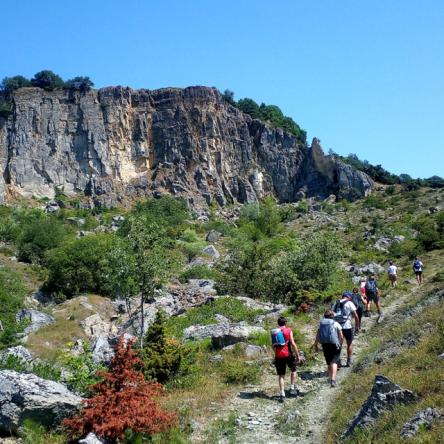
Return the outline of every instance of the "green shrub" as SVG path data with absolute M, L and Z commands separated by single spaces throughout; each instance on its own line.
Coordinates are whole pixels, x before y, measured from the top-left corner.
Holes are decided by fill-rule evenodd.
M 124 259 L 126 252 L 124 241 L 114 235 L 101 233 L 69 241 L 61 246 L 48 252 L 45 263 L 48 269 L 48 278 L 45 284 L 45 289 L 53 294 L 61 293 L 69 297 L 82 292 L 95 292 L 106 295 L 112 295 L 116 268 L 113 262 L 113 251 L 121 251 L 120 259 Z
M 382 196 L 374 194 L 371 194 L 364 199 L 363 204 L 363 208 L 372 208 L 381 209 L 383 210 L 387 208 L 387 205 Z
M 68 375 L 65 379 L 65 382 L 70 389 L 84 396 L 87 396 L 91 394 L 91 386 L 102 379 L 97 372 L 106 368 L 103 365 L 94 363 L 93 359 L 90 344 L 86 341 L 83 345 L 83 349 L 80 354 L 75 356 L 70 353 L 67 353 L 61 357 L 61 363 L 66 370 Z
M 60 76 L 49 70 L 44 70 L 35 74 L 31 81 L 32 86 L 39 87 L 49 91 L 62 88 L 64 86 L 64 82 Z
M 140 353 L 144 364 L 144 374 L 147 379 L 155 380 L 161 383 L 165 383 L 173 378 L 179 371 L 185 350 L 179 341 L 167 337 L 166 330 L 166 314 L 160 309 L 156 315 L 155 319 L 146 332 L 142 349 Z
M 187 269 L 180 274 L 179 277 L 180 282 L 184 283 L 191 279 L 205 279 L 216 280 L 220 277 L 216 270 L 205 265 L 197 265 Z
M 21 276 L 8 268 L 0 268 L 0 319 L 2 323 L 3 329 L 0 333 L 0 348 L 6 347 L 15 344 L 17 341 L 17 333 L 21 332 L 25 324 L 16 322 L 16 314 L 23 306 L 24 299 L 26 295 L 26 289 L 23 283 Z
M 220 365 L 219 371 L 224 381 L 229 384 L 259 384 L 262 371 L 261 367 L 256 363 L 246 364 L 244 360 L 226 360 L 228 361 L 223 361 Z
M 57 219 L 53 217 L 42 217 L 42 218 L 31 220 L 25 223 L 17 240 L 18 255 L 18 259 L 25 262 L 33 262 L 40 263 L 44 257 L 46 251 L 57 247 L 62 244 L 68 233 L 62 223 Z

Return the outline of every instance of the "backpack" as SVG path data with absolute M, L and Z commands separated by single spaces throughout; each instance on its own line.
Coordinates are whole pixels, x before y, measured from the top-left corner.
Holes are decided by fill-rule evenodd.
M 366 289 L 366 294 L 376 294 L 377 292 L 376 281 L 374 280 L 368 280 L 366 283 L 365 287 Z
M 271 335 L 272 345 L 273 347 L 280 346 L 280 347 L 285 345 L 286 343 L 285 338 L 283 332 L 281 328 L 275 328 L 271 330 Z
M 361 307 L 361 308 L 363 307 L 362 298 L 361 300 L 361 295 L 359 294 L 352 293 L 352 301 L 356 307 L 357 309 Z
M 421 268 L 421 262 L 419 260 L 415 260 L 413 266 L 413 267 L 415 271 L 419 271 Z
M 325 344 L 327 343 L 334 344 L 339 346 L 339 339 L 336 328 L 334 326 L 335 322 L 331 319 L 325 319 L 325 318 L 321 320 L 319 331 L 319 339 L 321 344 Z
M 348 301 L 348 299 L 343 301 L 339 300 L 333 305 L 332 309 L 335 313 L 335 318 L 333 319 L 341 325 L 345 324 L 349 318 L 349 314 L 347 314 L 345 309 L 345 305 Z

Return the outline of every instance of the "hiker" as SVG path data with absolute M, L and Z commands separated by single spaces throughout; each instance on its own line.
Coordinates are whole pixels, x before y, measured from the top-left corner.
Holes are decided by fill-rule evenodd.
M 356 312 L 358 316 L 359 320 L 359 325 L 361 325 L 362 315 L 363 317 L 364 305 L 365 307 L 367 301 L 358 288 L 353 288 L 352 299 L 352 301 L 356 307 Z
M 327 310 L 324 314 L 324 318 L 321 320 L 314 346 L 314 350 L 318 352 L 318 344 L 321 343 L 326 363 L 328 367 L 328 376 L 331 387 L 336 387 L 336 377 L 338 366 L 340 362 L 340 357 L 343 339 L 344 338 L 340 324 L 334 320 L 335 316 L 335 312 L 331 310 Z
M 333 305 L 332 309 L 335 314 L 335 320 L 340 324 L 344 338 L 345 338 L 347 346 L 347 366 L 352 365 L 353 341 L 353 331 L 351 318 L 353 317 L 355 322 L 355 332 L 359 333 L 360 323 L 356 310 L 357 308 L 352 301 L 352 293 L 346 291 L 338 301 Z
M 392 261 L 389 261 L 389 266 L 387 270 L 388 276 L 390 282 L 392 287 L 396 287 L 397 281 L 397 268 L 399 268 L 395 265 L 394 265 Z
M 286 326 L 287 320 L 282 316 L 277 319 L 278 328 L 272 330 L 272 343 L 275 353 L 275 365 L 278 379 L 280 394 L 279 401 L 283 403 L 285 399 L 284 380 L 287 365 L 291 371 L 290 390 L 290 395 L 295 396 L 297 393 L 295 386 L 297 365 L 301 360 L 301 355 L 293 337 L 293 333 L 291 329 Z
M 369 317 L 369 313 L 367 309 L 368 302 L 367 300 L 365 287 L 366 285 L 366 280 L 365 278 L 361 278 L 360 283 L 360 290 L 362 299 L 364 303 L 364 311 L 363 315 L 367 317 Z
M 413 271 L 415 272 L 416 280 L 418 284 L 418 285 L 422 283 L 422 274 L 424 266 L 422 262 L 417 255 L 413 263 Z
M 371 302 L 375 302 L 377 308 L 378 316 L 379 314 L 378 321 L 379 323 L 383 318 L 380 302 L 379 291 L 374 275 L 371 275 L 368 279 L 366 283 L 366 287 L 367 309 L 370 317 L 371 313 Z

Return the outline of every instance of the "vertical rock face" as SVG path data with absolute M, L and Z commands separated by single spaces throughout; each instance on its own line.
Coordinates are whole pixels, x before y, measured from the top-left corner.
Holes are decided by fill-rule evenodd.
M 221 205 L 231 202 L 253 202 L 267 194 L 274 194 L 280 202 L 295 201 L 298 192 L 325 197 L 332 193 L 346 196 L 367 194 L 373 185 L 366 175 L 323 154 L 317 139 L 310 149 L 299 142 L 295 136 L 253 119 L 227 103 L 215 88 L 191 87 L 183 89 L 137 90 L 113 86 L 96 91 L 80 92 L 64 90 L 50 92 L 37 88 L 22 88 L 13 94 L 14 107 L 12 115 L 6 120 L 0 117 L 0 198 L 4 199 L 8 193 L 25 196 L 52 197 L 58 188 L 68 194 L 83 192 L 98 203 L 115 204 L 123 200 L 163 193 L 185 196 L 192 203 L 199 204 L 215 202 Z

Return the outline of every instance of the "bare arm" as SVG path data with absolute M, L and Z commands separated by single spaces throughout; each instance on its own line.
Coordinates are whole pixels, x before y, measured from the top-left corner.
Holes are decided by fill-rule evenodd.
M 357 314 L 357 312 L 358 311 L 354 310 L 352 312 L 353 317 L 355 321 L 355 329 L 357 332 L 360 328 L 360 325 L 359 318 Z
M 319 350 L 320 332 L 320 330 L 318 329 L 314 345 L 313 346 L 314 350 L 317 351 Z
M 342 331 L 343 330 L 339 330 L 338 335 L 341 346 L 342 346 L 342 345 L 344 338 Z
M 290 344 L 293 349 L 295 352 L 298 359 L 299 361 L 300 359 L 300 353 L 298 348 L 294 340 L 293 336 L 293 332 L 291 330 L 290 335 Z

